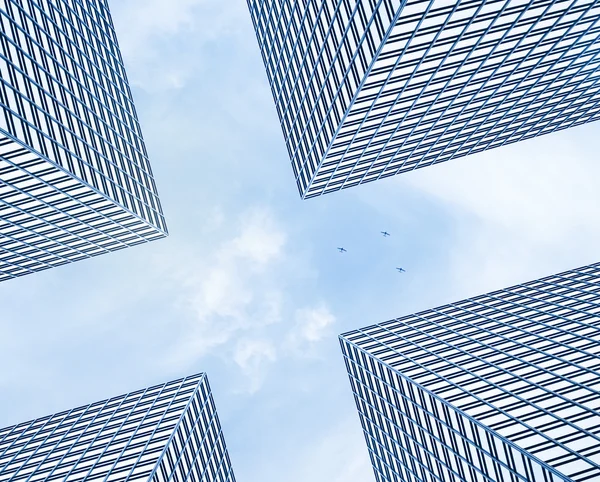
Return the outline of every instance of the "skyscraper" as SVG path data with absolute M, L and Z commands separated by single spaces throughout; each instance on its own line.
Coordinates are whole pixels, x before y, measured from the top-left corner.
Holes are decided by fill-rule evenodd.
M 199 374 L 130 393 L 9 427 L 0 430 L 0 481 L 109 481 L 140 480 L 156 482 L 212 481 L 231 482 L 235 480 L 206 375 Z
M 329 0 L 247 0 L 300 193 L 307 198 L 460 157 L 596 120 L 600 117 L 600 87 L 597 74 L 600 63 L 600 4 L 595 0 Z
M 73 1 L 69 0 L 42 0 L 38 1 L 0 0 L 0 220 L 0 281 L 163 237 L 167 230 L 106 0 Z
M 597 480 L 600 476 L 600 264 L 595 264 L 347 333 L 339 337 L 377 481 L 421 481 L 467 482 L 480 481 L 579 482 Z

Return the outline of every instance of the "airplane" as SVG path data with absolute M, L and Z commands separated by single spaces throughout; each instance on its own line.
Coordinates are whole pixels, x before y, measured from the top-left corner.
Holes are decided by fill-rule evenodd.
M 395 268 L 399 271 L 397 272 L 403 273 L 401 272 L 406 272 L 406 270 L 402 268 Z
M 338 249 L 340 253 L 343 253 L 347 251 L 347 250 L 342 247 L 338 247 L 337 249 Z
M 382 231 L 381 234 L 385 237 L 390 236 L 390 234 L 388 232 L 384 231 Z

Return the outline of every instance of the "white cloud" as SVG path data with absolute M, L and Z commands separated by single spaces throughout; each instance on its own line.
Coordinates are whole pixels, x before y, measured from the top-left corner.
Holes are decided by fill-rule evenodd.
M 270 341 L 262 339 L 243 339 L 237 342 L 233 357 L 236 364 L 240 367 L 246 378 L 247 383 L 244 389 L 251 394 L 256 392 L 260 387 L 264 379 L 268 365 L 277 360 L 275 347 Z
M 225 255 L 229 257 L 233 256 L 251 261 L 257 267 L 263 267 L 271 261 L 279 256 L 286 241 L 286 237 L 284 233 L 278 230 L 270 216 L 265 210 L 252 212 L 249 219 L 245 220 L 241 234 L 231 242 L 230 246 L 226 250 Z
M 472 295 L 588 263 L 598 260 L 597 247 L 600 240 L 600 224 L 596 222 L 600 196 L 596 181 L 600 176 L 600 167 L 596 153 L 581 151 L 577 132 L 557 134 L 493 150 L 483 154 L 455 160 L 407 175 L 406 179 L 425 193 L 442 201 L 453 217 L 457 239 L 448 248 L 450 266 L 457 288 Z
M 111 8 L 120 47 L 127 68 L 131 83 L 146 90 L 181 89 L 192 76 L 192 56 L 198 56 L 201 49 L 206 43 L 216 41 L 237 33 L 241 21 L 247 20 L 248 13 L 245 2 L 238 2 L 214 0 L 126 0 L 113 3 Z
M 287 237 L 266 209 L 254 208 L 243 213 L 237 235 L 221 244 L 213 253 L 204 253 L 209 262 L 194 264 L 189 268 L 197 270 L 193 273 L 187 270 L 180 273 L 183 293 L 181 305 L 189 320 L 182 328 L 179 342 L 169 357 L 171 363 L 187 366 L 216 347 L 226 343 L 244 332 L 275 323 L 281 320 L 282 291 L 271 278 L 277 267 L 277 262 L 281 257 Z
M 288 346 L 294 353 L 304 356 L 314 356 L 316 344 L 326 337 L 332 334 L 332 325 L 336 322 L 336 318 L 323 303 L 319 306 L 310 308 L 305 308 L 297 310 L 295 314 L 295 323 L 287 338 Z

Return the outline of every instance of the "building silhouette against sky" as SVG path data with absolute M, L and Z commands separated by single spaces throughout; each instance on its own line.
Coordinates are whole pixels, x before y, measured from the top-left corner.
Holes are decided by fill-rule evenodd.
M 347 333 L 339 337 L 377 481 L 511 482 L 590 481 L 600 478 L 600 264 L 595 264 Z
M 0 281 L 159 238 L 168 234 L 106 0 L 78 2 L 63 0 L 28 2 L 4 0 L 0 3 L 0 241 Z
M 139 480 L 157 482 L 182 482 L 186 481 L 209 482 L 234 482 L 235 480 L 206 374 L 199 374 L 76 408 L 0 430 L 0 481 L 110 481 Z
M 600 87 L 598 77 L 600 62 L 600 4 L 595 0 L 405 0 L 330 0 L 291 2 L 284 0 L 247 0 L 301 196 L 308 198 L 593 121 L 600 116 Z

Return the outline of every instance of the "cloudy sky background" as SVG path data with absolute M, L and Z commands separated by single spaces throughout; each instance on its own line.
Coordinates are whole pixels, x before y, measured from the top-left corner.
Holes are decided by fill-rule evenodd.
M 113 0 L 112 13 L 171 235 L 164 240 L 3 283 L 0 290 L 0 426 L 9 425 L 200 371 L 208 372 L 237 480 L 255 482 L 358 482 L 374 480 L 337 339 L 338 333 L 600 260 L 600 227 L 598 223 L 600 125 L 592 124 L 303 202 L 298 195 L 245 0 Z M 335 249 L 340 245 L 349 251 L 342 256 Z M 403 266 L 408 273 L 398 274 L 394 267 Z M 384 229 L 393 235 L 384 239 L 379 233 Z

